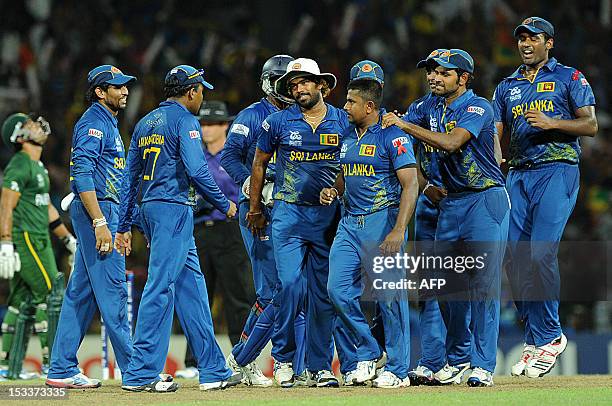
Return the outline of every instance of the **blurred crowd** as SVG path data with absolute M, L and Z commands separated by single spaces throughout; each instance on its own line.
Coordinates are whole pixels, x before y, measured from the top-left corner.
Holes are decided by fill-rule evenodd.
M 87 72 L 96 65 L 110 63 L 139 78 L 137 84 L 130 89 L 128 108 L 119 119 L 126 143 L 136 120 L 162 100 L 162 80 L 168 69 L 181 63 L 202 67 L 216 89 L 205 97 L 227 101 L 233 114 L 260 98 L 259 75 L 262 63 L 271 55 L 281 53 L 316 59 L 323 70 L 333 72 L 339 79 L 337 89 L 330 94 L 329 103 L 343 105 L 349 69 L 356 61 L 367 58 L 380 62 L 386 72 L 384 107 L 401 111 L 427 91 L 423 73 L 415 68 L 415 63 L 436 48 L 463 48 L 472 54 L 476 62 L 476 77 L 473 86 L 477 94 L 490 99 L 499 80 L 513 72 L 520 63 L 512 31 L 527 16 L 538 15 L 550 20 L 556 27 L 555 48 L 552 53 L 561 63 L 579 68 L 586 76 L 595 91 L 600 132 L 594 139 L 582 140 L 581 187 L 577 205 L 563 239 L 571 241 L 612 241 L 612 197 L 611 82 L 605 79 L 605 72 L 612 68 L 610 49 L 611 27 L 610 0 L 557 1 L 497 0 L 323 0 L 300 2 L 277 0 L 192 1 L 134 0 L 99 0 L 95 2 L 76 0 L 26 0 L 3 5 L 0 29 L 0 119 L 17 110 L 39 112 L 49 120 L 54 130 L 43 155 L 52 181 L 52 199 L 56 204 L 68 190 L 68 167 L 72 127 L 87 106 L 84 100 Z M 609 309 L 598 316 L 607 305 L 589 302 L 581 304 L 564 304 L 565 318 L 578 329 L 610 329 Z M 144 269 L 147 254 L 143 248 L 130 265 Z M 4 168 L 11 154 L 4 146 L 0 151 L 0 166 Z

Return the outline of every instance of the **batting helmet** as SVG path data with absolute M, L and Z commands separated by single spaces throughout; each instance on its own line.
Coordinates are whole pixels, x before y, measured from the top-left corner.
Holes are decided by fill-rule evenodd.
M 289 104 L 294 103 L 294 101 L 275 92 L 275 83 L 277 79 L 286 73 L 288 64 L 294 60 L 294 58 L 288 55 L 275 55 L 267 60 L 262 67 L 261 80 L 261 86 L 262 90 L 266 95 L 271 96 L 285 103 Z

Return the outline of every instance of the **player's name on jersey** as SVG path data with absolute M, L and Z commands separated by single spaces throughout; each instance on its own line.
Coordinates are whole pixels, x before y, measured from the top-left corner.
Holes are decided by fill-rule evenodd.
M 336 156 L 335 153 L 325 152 L 314 152 L 294 151 L 290 151 L 290 161 L 310 161 L 331 160 L 335 160 Z
M 138 147 L 143 147 L 154 144 L 157 145 L 163 145 L 164 143 L 164 136 L 159 134 L 152 134 L 150 135 L 141 137 L 138 142 Z
M 342 165 L 344 177 L 351 176 L 364 176 L 368 177 L 376 175 L 375 170 L 372 164 L 355 163 L 351 164 L 344 164 Z
M 521 115 L 524 115 L 527 110 L 535 110 L 547 112 L 554 112 L 554 106 L 552 100 L 535 100 L 528 103 L 523 103 L 512 107 L 513 118 L 516 118 Z

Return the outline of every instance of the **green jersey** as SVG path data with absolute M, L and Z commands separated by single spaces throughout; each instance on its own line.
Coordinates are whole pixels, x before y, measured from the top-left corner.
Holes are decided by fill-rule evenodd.
M 48 224 L 49 220 L 48 209 L 50 202 L 49 192 L 50 184 L 48 173 L 42 162 L 32 160 L 25 152 L 21 151 L 14 155 L 8 164 L 4 172 L 3 187 L 20 193 L 20 197 L 13 213 L 13 234 L 18 233 L 27 232 L 33 234 L 48 234 Z

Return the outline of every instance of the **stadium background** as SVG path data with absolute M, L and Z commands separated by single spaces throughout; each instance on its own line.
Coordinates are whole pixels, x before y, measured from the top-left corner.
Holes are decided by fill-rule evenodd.
M 68 191 L 68 165 L 72 127 L 85 108 L 86 73 L 94 66 L 107 62 L 140 79 L 130 91 L 128 109 L 119 117 L 123 136 L 126 142 L 136 120 L 162 100 L 161 79 L 169 68 L 183 62 L 204 68 L 216 89 L 205 98 L 225 100 L 233 114 L 261 97 L 258 81 L 261 65 L 271 54 L 284 53 L 316 59 L 323 70 L 333 72 L 340 81 L 328 102 L 342 106 L 348 71 L 352 64 L 365 57 L 378 61 L 385 70 L 385 108 L 403 110 L 426 90 L 422 72 L 414 68 L 416 62 L 436 47 L 457 47 L 469 51 L 476 60 L 476 79 L 473 86 L 478 94 L 490 99 L 497 83 L 520 63 L 512 30 L 523 18 L 535 14 L 549 19 L 556 26 L 555 47 L 551 56 L 584 72 L 595 92 L 600 131 L 594 139 L 582 139 L 581 187 L 577 205 L 565 231 L 564 240 L 579 242 L 601 242 L 609 247 L 612 234 L 612 143 L 610 137 L 610 111 L 611 83 L 605 78 L 612 66 L 610 41 L 612 12 L 611 0 L 555 1 L 448 0 L 430 1 L 361 1 L 329 0 L 302 2 L 275 0 L 245 1 L 118 1 L 46 0 L 0 1 L 0 119 L 15 111 L 36 111 L 48 118 L 54 131 L 42 155 L 52 181 L 52 199 L 58 207 L 60 198 Z M 594 296 L 589 301 L 587 293 L 583 302 L 563 301 L 561 310 L 565 329 L 577 345 L 576 372 L 612 372 L 612 354 L 611 336 L 612 304 Z M 515 313 L 509 301 L 504 307 L 500 347 L 504 353 L 521 341 Z M 135 253 L 127 263 L 137 274 L 137 287 L 141 289 L 146 278 L 146 251 L 140 239 Z M 589 249 L 579 249 L 566 258 L 575 269 L 611 275 L 609 262 L 604 269 L 589 268 Z M 576 276 L 563 289 L 588 293 L 594 289 L 587 278 Z M 225 332 L 218 299 L 214 309 L 217 334 Z M 12 153 L 4 145 L 0 150 L 0 168 L 5 166 Z M 8 283 L 0 280 L 0 304 L 6 302 Z M 65 253 L 58 245 L 57 254 L 65 270 Z M 94 322 L 90 333 L 95 334 L 100 327 Z M 182 349 L 172 348 L 179 355 Z

